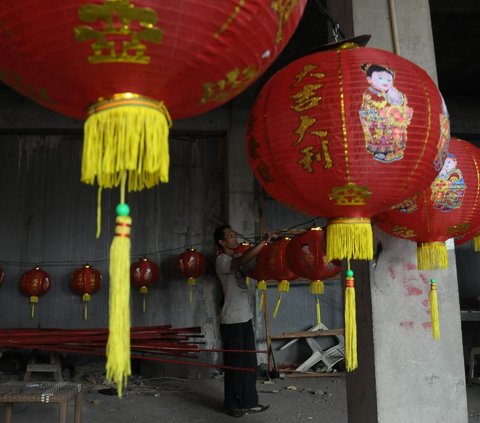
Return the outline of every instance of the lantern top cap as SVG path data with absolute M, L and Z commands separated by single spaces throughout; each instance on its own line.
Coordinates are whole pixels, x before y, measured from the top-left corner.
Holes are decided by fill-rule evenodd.
M 308 230 L 315 231 L 320 231 L 324 230 L 320 227 L 319 227 L 315 226 L 317 227 L 312 227 Z
M 86 269 L 90 268 L 92 266 L 90 264 L 86 263 L 83 267 Z

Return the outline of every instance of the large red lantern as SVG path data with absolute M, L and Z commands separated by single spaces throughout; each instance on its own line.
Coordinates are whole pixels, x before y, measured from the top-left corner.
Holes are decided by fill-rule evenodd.
M 162 2 L 154 0 L 75 0 L 67 2 L 56 0 L 34 0 L 27 2 L 5 0 L 0 11 L 0 77 L 6 84 L 50 109 L 76 118 L 85 119 L 81 180 L 89 185 L 96 183 L 102 188 L 121 187 L 120 203 L 117 209 L 115 236 L 110 253 L 110 291 L 113 304 L 110 308 L 109 343 L 115 346 L 107 348 L 107 380 L 114 379 L 121 397 L 123 382 L 130 373 L 130 357 L 125 346 L 130 335 L 129 304 L 129 241 L 131 221 L 129 207 L 125 203 L 125 190 L 141 190 L 169 180 L 168 132 L 172 119 L 184 118 L 205 112 L 223 104 L 251 85 L 275 59 L 295 30 L 307 0 L 278 1 L 274 0 L 253 0 L 246 2 L 235 0 L 214 1 L 181 0 L 174 2 Z M 110 359 L 110 352 L 119 356 Z
M 91 295 L 95 293 L 100 289 L 102 282 L 102 276 L 100 272 L 88 264 L 86 264 L 81 268 L 77 269 L 72 273 L 71 282 L 71 287 L 74 292 L 79 295 L 82 295 L 82 300 L 84 303 L 84 320 L 88 320 L 88 304 L 91 299 Z
M 275 74 L 263 87 L 251 111 L 247 134 L 247 152 L 250 165 L 263 188 L 274 198 L 308 214 L 327 218 L 327 260 L 340 259 L 373 259 L 373 238 L 370 217 L 399 203 L 429 185 L 443 165 L 449 142 L 449 119 L 443 100 L 435 84 L 424 71 L 413 63 L 389 52 L 345 42 L 334 50 L 318 52 L 294 61 Z M 353 272 L 348 268 L 345 300 L 346 363 L 347 371 L 357 368 L 355 310 Z
M 130 273 L 130 277 L 132 285 L 139 287 L 139 291 L 143 296 L 143 312 L 147 311 L 146 310 L 146 295 L 148 292 L 148 288 L 158 281 L 159 273 L 159 266 L 155 263 L 151 261 L 144 257 L 140 260 L 136 262 L 131 265 Z
M 279 294 L 273 315 L 274 319 L 277 315 L 282 301 L 283 294 L 289 292 L 290 285 L 290 281 L 299 278 L 288 266 L 286 258 L 286 250 L 290 241 L 290 237 L 281 237 L 273 241 L 267 251 L 266 265 L 267 271 L 270 276 L 270 278 L 276 280 L 278 283 L 277 289 Z
M 252 269 L 247 272 L 248 277 L 252 278 L 256 280 L 256 289 L 260 291 L 259 310 L 263 309 L 266 299 L 265 294 L 267 290 L 267 281 L 273 278 L 269 270 L 268 262 L 270 254 L 270 250 L 272 246 L 272 241 L 263 246 L 260 251 L 256 257 L 255 265 Z
M 316 310 L 317 324 L 321 325 L 320 304 L 320 300 L 319 295 L 324 293 L 324 280 L 331 278 L 336 275 L 342 270 L 339 261 L 330 262 L 326 259 L 325 252 L 325 240 L 324 231 L 319 227 L 314 227 L 292 238 L 287 247 L 286 252 L 286 256 L 288 267 L 296 274 L 300 277 L 305 278 L 310 280 L 310 292 L 316 296 Z
M 193 299 L 193 290 L 196 286 L 196 279 L 200 276 L 204 274 L 206 267 L 206 263 L 205 256 L 194 248 L 190 248 L 181 253 L 177 258 L 176 266 L 178 271 L 187 278 L 187 282 L 189 287 L 188 296 L 189 302 L 191 303 Z
M 462 238 L 480 224 L 480 178 L 478 168 L 480 156 L 478 148 L 467 142 L 452 137 L 447 158 L 443 167 L 431 184 L 429 188 L 402 202 L 396 207 L 391 210 L 376 215 L 374 221 L 377 226 L 384 231 L 394 236 L 413 241 L 417 243 L 417 264 L 419 270 L 427 270 L 446 269 L 448 265 L 448 257 L 445 241 L 451 238 Z
M 40 296 L 42 296 L 47 293 L 51 286 L 51 281 L 50 276 L 47 272 L 43 270 L 38 266 L 23 274 L 20 279 L 19 284 L 19 288 L 22 294 L 29 297 L 31 305 L 31 318 L 35 317 L 34 316 L 35 310 L 35 304 L 37 304 Z
M 248 125 L 247 146 L 249 162 L 258 180 L 269 194 L 283 202 L 307 213 L 328 218 L 327 229 L 327 260 L 347 258 L 370 259 L 374 256 L 370 217 L 393 206 L 429 184 L 443 164 L 449 141 L 448 116 L 438 89 L 425 72 L 413 63 L 389 52 L 371 48 L 353 47 L 315 53 L 290 63 L 265 84 L 252 109 Z

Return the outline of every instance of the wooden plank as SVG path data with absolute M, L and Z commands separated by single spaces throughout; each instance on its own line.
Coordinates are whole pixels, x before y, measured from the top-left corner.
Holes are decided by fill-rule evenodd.
M 293 332 L 289 333 L 285 333 L 281 335 L 276 335 L 269 337 L 273 340 L 279 340 L 290 339 L 303 338 L 318 337 L 325 336 L 344 335 L 344 328 L 338 329 L 333 329 L 313 331 Z

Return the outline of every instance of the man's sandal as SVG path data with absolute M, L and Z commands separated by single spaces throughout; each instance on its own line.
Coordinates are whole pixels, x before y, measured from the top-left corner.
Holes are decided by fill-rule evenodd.
M 247 410 L 248 413 L 258 413 L 266 411 L 268 408 L 269 410 L 269 405 L 265 405 L 259 404 L 255 406 L 248 409 Z

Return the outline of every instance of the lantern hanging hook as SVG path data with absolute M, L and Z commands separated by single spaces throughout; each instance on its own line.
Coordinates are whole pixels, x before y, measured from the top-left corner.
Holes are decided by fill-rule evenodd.
M 325 16 L 330 24 L 332 28 L 332 32 L 335 42 L 338 42 L 340 36 L 343 40 L 344 39 L 346 38 L 342 31 L 340 29 L 340 25 L 338 22 L 334 21 L 322 3 L 321 0 L 317 0 L 317 4 L 320 10 Z

